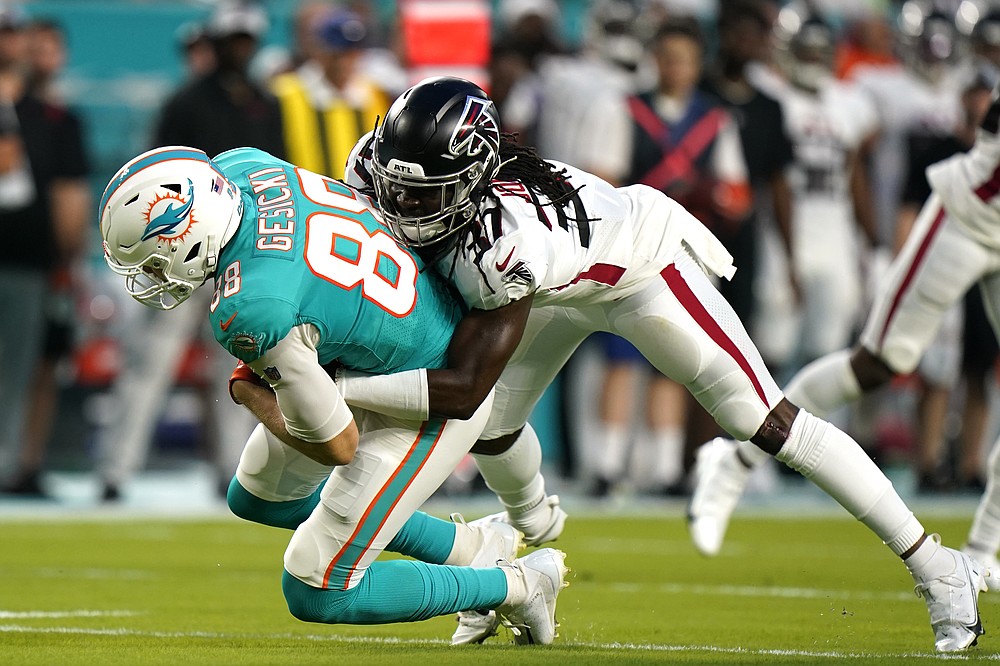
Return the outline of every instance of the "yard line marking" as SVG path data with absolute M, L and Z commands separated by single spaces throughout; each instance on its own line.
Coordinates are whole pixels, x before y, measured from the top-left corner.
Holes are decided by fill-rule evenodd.
M 47 619 L 66 618 L 89 617 L 125 617 L 141 615 L 142 613 L 126 610 L 115 610 L 105 611 L 80 609 L 82 610 L 62 611 L 16 611 L 0 610 L 0 619 Z
M 807 650 L 727 647 L 708 645 L 677 645 L 626 643 L 606 643 L 579 641 L 566 641 L 558 643 L 552 647 L 582 647 L 613 651 L 690 652 L 703 652 L 741 655 L 810 658 L 828 658 L 833 660 L 887 658 L 905 658 L 992 661 L 1000 661 L 1000 653 L 984 653 L 978 650 L 967 654 L 952 654 L 944 655 L 932 652 L 878 653 L 825 651 L 811 651 Z M 377 637 L 279 633 L 273 634 L 254 634 L 215 632 L 173 632 L 138 630 L 123 628 L 34 627 L 15 625 L 0 625 L 0 633 L 42 633 L 111 636 L 129 636 L 159 638 L 204 638 L 226 640 L 245 640 L 252 639 L 275 640 L 303 640 L 319 642 L 333 642 L 437 646 L 450 645 L 450 641 L 442 639 L 408 639 L 389 637 Z
M 861 600 L 885 600 L 898 601 L 911 599 L 915 595 L 905 592 L 879 592 L 852 590 L 826 590 L 822 589 L 768 586 L 749 586 L 686 584 L 672 584 L 668 583 L 651 586 L 647 584 L 633 583 L 618 583 L 604 584 L 575 581 L 573 586 L 606 588 L 619 593 L 643 593 L 658 592 L 666 594 L 686 594 L 728 596 L 793 598 L 811 599 L 816 598 L 847 598 Z

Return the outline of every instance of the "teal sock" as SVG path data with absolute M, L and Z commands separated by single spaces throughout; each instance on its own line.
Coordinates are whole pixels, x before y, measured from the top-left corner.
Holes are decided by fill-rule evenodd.
M 470 609 L 497 608 L 507 596 L 506 576 L 500 568 L 473 568 L 429 564 L 409 560 L 375 561 L 368 569 L 358 585 L 349 590 L 333 590 L 316 588 L 302 582 L 287 572 L 283 573 L 282 587 L 290 612 L 299 620 L 332 624 L 376 624 L 417 621 Z
M 257 497 L 242 487 L 234 475 L 227 492 L 227 503 L 232 512 L 237 516 L 249 521 L 271 526 L 295 530 L 309 516 L 319 501 L 321 491 L 325 482 L 309 496 L 301 499 L 278 502 L 267 501 Z
M 433 517 L 421 511 L 416 511 L 407 521 L 386 547 L 387 551 L 398 553 L 430 564 L 444 564 L 454 545 L 456 528 L 454 523 Z

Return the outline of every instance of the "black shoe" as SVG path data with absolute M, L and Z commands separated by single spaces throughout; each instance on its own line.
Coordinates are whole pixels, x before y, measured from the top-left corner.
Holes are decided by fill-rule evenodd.
M 36 471 L 34 472 L 24 472 L 20 474 L 12 481 L 2 488 L 2 492 L 6 494 L 16 495 L 25 497 L 46 498 L 50 497 L 42 487 L 40 481 L 40 473 Z
M 121 492 L 119 487 L 115 484 L 109 482 L 104 484 L 101 495 L 101 501 L 107 503 L 119 502 L 121 499 Z
M 962 492 L 977 494 L 981 494 L 985 492 L 986 482 L 983 478 L 977 475 L 972 477 L 959 480 L 956 485 L 956 489 Z
M 953 489 L 950 480 L 940 474 L 933 472 L 923 472 L 919 474 L 916 491 L 920 494 L 933 494 L 949 492 Z
M 589 493 L 592 497 L 605 498 L 610 495 L 615 484 L 611 481 L 602 477 L 597 477 L 594 481 L 590 489 Z

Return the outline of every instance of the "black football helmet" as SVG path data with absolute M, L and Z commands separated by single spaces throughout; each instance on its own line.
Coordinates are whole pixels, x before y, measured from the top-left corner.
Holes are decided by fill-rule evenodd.
M 479 205 L 500 166 L 500 125 L 495 105 L 484 90 L 469 81 L 454 77 L 427 78 L 405 92 L 391 105 L 384 121 L 375 132 L 372 167 L 374 187 L 383 217 L 399 242 L 412 247 L 436 246 L 445 239 L 457 239 L 457 233 L 474 220 Z

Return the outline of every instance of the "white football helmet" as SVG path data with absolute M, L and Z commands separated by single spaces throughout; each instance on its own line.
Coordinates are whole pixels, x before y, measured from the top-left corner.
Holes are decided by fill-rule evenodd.
M 162 310 L 172 309 L 185 300 L 214 273 L 219 252 L 237 230 L 243 210 L 242 193 L 202 151 L 187 147 L 172 146 L 155 149 L 138 156 L 124 165 L 108 184 L 100 202 L 100 228 L 106 261 L 115 273 L 125 276 L 127 292 L 141 303 Z

